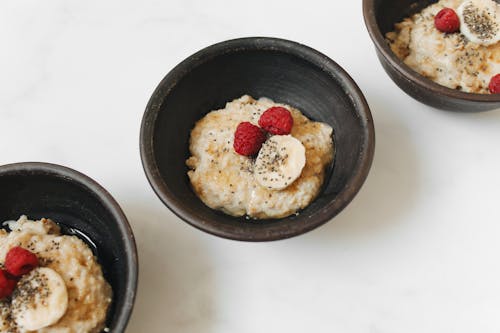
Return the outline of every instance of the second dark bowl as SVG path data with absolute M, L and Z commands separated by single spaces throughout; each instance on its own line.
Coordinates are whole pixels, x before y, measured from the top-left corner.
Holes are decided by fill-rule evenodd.
M 490 110 L 500 108 L 500 94 L 493 95 L 468 93 L 448 88 L 438 84 L 411 69 L 392 52 L 384 36 L 388 32 L 394 30 L 394 24 L 420 11 L 429 5 L 438 1 L 426 0 L 422 1 L 408 0 L 363 0 L 363 11 L 366 26 L 376 49 L 377 55 L 384 69 L 394 82 L 406 93 L 422 103 L 444 110 L 469 112 Z
M 140 140 L 141 156 L 146 175 L 153 188 L 162 201 L 178 216 L 192 225 L 207 232 L 226 238 L 250 241 L 263 241 L 281 239 L 304 233 L 332 219 L 353 199 L 366 178 L 372 161 L 374 149 L 374 128 L 369 108 L 359 88 L 344 70 L 328 57 L 308 47 L 294 42 L 272 38 L 242 38 L 213 45 L 191 56 L 176 67 L 162 80 L 150 99 L 143 118 Z M 325 180 L 324 189 L 316 200 L 298 215 L 276 220 L 247 221 L 244 217 L 236 218 L 211 209 L 203 204 L 190 187 L 185 161 L 189 156 L 189 135 L 196 122 L 211 110 L 223 107 L 226 103 L 247 93 L 255 98 L 264 97 L 299 108 L 311 119 L 327 123 L 333 127 L 336 147 L 335 164 L 330 176 Z
M 0 223 L 7 220 L 16 220 L 22 215 L 26 215 L 31 219 L 50 218 L 62 226 L 62 231 L 79 237 L 90 245 L 103 269 L 104 276 L 113 289 L 113 298 L 106 325 L 112 333 L 124 333 L 133 308 L 136 293 L 138 274 L 137 252 L 134 238 L 127 220 L 120 207 L 107 191 L 90 178 L 74 170 L 54 164 L 29 162 L 0 166 Z

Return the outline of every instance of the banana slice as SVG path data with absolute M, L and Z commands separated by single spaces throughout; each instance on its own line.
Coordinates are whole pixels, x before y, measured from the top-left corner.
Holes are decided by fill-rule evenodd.
M 500 39 L 500 5 L 492 0 L 466 0 L 458 7 L 457 11 L 460 21 L 460 31 L 469 41 L 486 46 L 497 43 Z
M 305 148 L 299 140 L 290 135 L 276 135 L 269 138 L 263 145 L 259 153 L 255 163 L 255 177 L 257 182 L 264 187 L 275 190 L 280 190 L 285 188 L 294 182 L 299 177 L 306 162 L 305 153 Z
M 13 295 L 12 302 L 12 317 L 21 330 L 34 331 L 51 325 L 55 323 L 65 314 L 68 304 L 68 295 L 65 283 L 61 276 L 51 268 L 41 267 L 32 271 L 23 277 L 19 282 L 16 290 Z

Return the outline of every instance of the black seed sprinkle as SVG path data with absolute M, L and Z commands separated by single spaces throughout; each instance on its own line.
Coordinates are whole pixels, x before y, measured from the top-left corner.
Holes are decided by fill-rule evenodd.
M 494 36 L 498 31 L 499 27 L 496 21 L 496 17 L 495 13 L 492 13 L 486 9 L 481 10 L 472 4 L 467 4 L 463 11 L 463 15 L 465 23 L 475 35 L 477 35 L 480 40 L 485 40 L 490 38 Z

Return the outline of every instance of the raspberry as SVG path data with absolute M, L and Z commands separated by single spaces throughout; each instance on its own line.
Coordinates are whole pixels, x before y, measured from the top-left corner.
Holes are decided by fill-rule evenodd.
M 5 261 L 5 267 L 7 272 L 15 277 L 19 277 L 30 272 L 32 270 L 38 266 L 38 260 L 37 256 L 33 253 L 21 247 L 14 247 L 9 250 L 6 256 Z
M 271 107 L 262 114 L 258 122 L 260 126 L 268 132 L 272 134 L 279 135 L 283 135 L 290 134 L 293 124 L 293 119 L 290 112 L 286 108 L 280 107 Z
M 450 8 L 444 8 L 435 16 L 434 20 L 435 26 L 439 31 L 447 33 L 453 33 L 458 31 L 460 27 L 460 21 L 458 16 L 454 10 Z
M 17 282 L 16 280 L 10 278 L 8 273 L 4 270 L 0 270 L 0 299 L 2 299 L 11 295 L 16 286 Z
M 236 152 L 241 155 L 247 156 L 251 156 L 257 154 L 266 139 L 265 133 L 259 127 L 254 125 L 249 122 L 243 122 L 238 125 L 234 137 L 234 142 L 233 146 Z
M 500 92 L 500 74 L 497 74 L 491 78 L 489 85 L 489 91 L 493 94 L 499 94 Z

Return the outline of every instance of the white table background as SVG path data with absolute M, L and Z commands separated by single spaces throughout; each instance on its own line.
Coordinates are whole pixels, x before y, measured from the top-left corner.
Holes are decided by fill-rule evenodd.
M 313 0 L 297 3 L 291 1 L 167 0 L 148 1 L 2 0 L 0 6 L 0 164 L 24 161 L 43 161 L 66 165 L 91 176 L 112 193 L 128 216 L 136 237 L 140 259 L 140 283 L 135 309 L 127 332 L 247 333 L 264 332 L 367 332 L 371 333 L 428 332 L 500 332 L 500 287 L 500 112 L 460 114 L 435 110 L 413 100 L 397 88 L 380 67 L 362 19 L 361 1 Z M 376 127 L 377 141 L 375 158 L 369 178 L 355 200 L 332 222 L 305 235 L 280 242 L 250 244 L 219 239 L 192 228 L 175 217 L 156 197 L 143 174 L 138 147 L 140 122 L 146 103 L 157 84 L 169 70 L 189 55 L 210 44 L 232 38 L 255 35 L 281 37 L 304 43 L 332 57 L 354 77 L 370 103 Z

